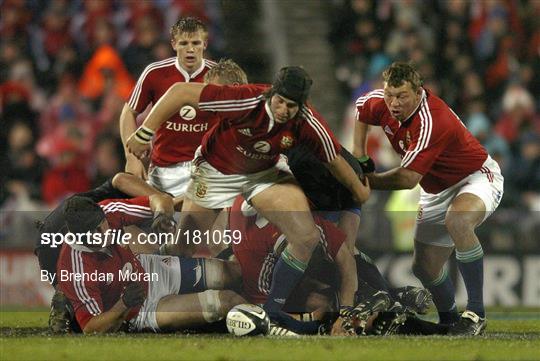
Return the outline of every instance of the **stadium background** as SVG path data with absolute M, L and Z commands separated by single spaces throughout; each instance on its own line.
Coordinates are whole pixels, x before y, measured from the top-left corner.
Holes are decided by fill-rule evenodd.
M 269 82 L 274 71 L 284 64 L 303 65 L 315 79 L 312 100 L 345 144 L 350 146 L 353 123 L 352 103 L 362 93 L 380 86 L 380 72 L 394 60 L 413 60 L 425 78 L 425 86 L 443 98 L 500 164 L 505 178 L 505 195 L 499 209 L 479 231 L 486 254 L 486 304 L 509 306 L 540 306 L 540 101 L 540 1 L 496 0 L 447 1 L 395 0 L 319 0 L 259 1 L 161 0 L 153 1 L 57 0 L 42 1 L 4 0 L 0 2 L 0 143 L 1 153 L 0 220 L 0 305 L 47 305 L 52 288 L 39 280 L 37 261 L 31 252 L 36 235 L 32 221 L 69 195 L 97 185 L 123 168 L 124 158 L 118 130 L 119 113 L 137 78 L 147 64 L 175 55 L 170 47 L 168 29 L 179 16 L 196 15 L 210 24 L 209 59 L 232 58 L 245 69 L 251 82 Z M 358 243 L 363 250 L 375 257 L 391 281 L 397 284 L 416 283 L 409 270 L 412 235 L 418 192 L 376 192 L 364 209 L 364 220 Z M 381 131 L 370 134 L 370 151 L 380 171 L 399 165 Z M 457 297 L 463 303 L 462 284 Z

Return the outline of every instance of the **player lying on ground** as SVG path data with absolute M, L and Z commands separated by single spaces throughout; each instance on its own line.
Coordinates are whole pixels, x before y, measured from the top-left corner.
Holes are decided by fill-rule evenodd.
M 479 335 L 486 327 L 483 299 L 483 250 L 474 229 L 495 211 L 503 195 L 503 179 L 498 164 L 491 158 L 483 147 L 469 132 L 455 113 L 438 97 L 422 87 L 422 78 L 414 67 L 405 63 L 395 63 L 383 72 L 384 89 L 377 89 L 357 99 L 357 116 L 354 154 L 367 160 L 366 141 L 368 125 L 381 126 L 395 151 L 403 158 L 400 167 L 381 173 L 372 173 L 368 175 L 373 188 L 385 190 L 412 189 L 418 184 L 422 186 L 415 238 L 413 272 L 432 293 L 439 313 L 441 323 L 455 324 L 449 333 L 457 335 Z M 463 277 L 468 296 L 467 309 L 459 317 L 454 298 L 454 288 L 446 270 L 445 265 L 455 246 L 458 269 Z
M 57 275 L 58 281 L 57 288 L 64 293 L 73 307 L 77 322 L 84 333 L 114 332 L 119 330 L 140 331 L 158 331 L 175 330 L 202 325 L 222 319 L 231 307 L 244 301 L 234 291 L 216 291 L 234 287 L 227 279 L 223 260 L 181 259 L 177 257 L 143 254 L 135 256 L 129 247 L 105 237 L 112 230 L 120 230 L 128 224 L 136 224 L 153 216 L 148 197 L 128 199 L 105 200 L 98 204 L 86 197 L 72 197 L 66 203 L 64 210 L 67 230 L 81 238 L 81 243 L 64 243 L 58 260 Z M 168 217 L 172 214 L 172 198 L 164 214 Z
M 154 107 L 142 125 L 127 141 L 127 148 L 138 157 L 142 157 L 150 148 L 151 139 L 155 132 L 171 115 L 187 105 L 215 114 L 215 126 L 205 135 L 200 149 L 196 153 L 190 182 L 183 207 L 179 226 L 184 232 L 183 248 L 174 247 L 173 252 L 193 253 L 193 243 L 189 236 L 196 230 L 203 232 L 210 229 L 221 209 L 231 206 L 236 196 L 240 193 L 253 204 L 257 211 L 274 224 L 288 237 L 288 247 L 281 254 L 273 273 L 273 287 L 264 308 L 274 320 L 284 315 L 281 311 L 283 303 L 301 278 L 314 249 L 319 242 L 321 235 L 315 225 L 305 196 L 289 174 L 276 168 L 280 153 L 298 143 L 305 144 L 331 171 L 333 175 L 349 189 L 358 203 L 364 202 L 369 196 L 369 186 L 362 184 L 351 168 L 339 154 L 340 147 L 323 118 L 306 103 L 312 82 L 306 71 L 298 67 L 287 67 L 280 70 L 270 88 L 266 86 L 245 85 L 236 87 L 198 84 L 179 83 L 171 87 Z
M 147 184 L 139 178 L 125 173 L 119 173 L 100 186 L 90 191 L 77 194 L 77 196 L 86 197 L 97 203 L 110 199 L 117 199 L 117 203 L 124 203 L 118 199 L 129 199 L 133 196 L 150 195 L 150 207 L 153 212 L 153 218 L 143 217 L 139 225 L 145 229 L 157 232 L 163 232 L 170 231 L 171 220 L 168 216 L 164 217 L 159 211 L 170 206 L 170 198 Z M 60 246 L 54 247 L 51 242 L 43 242 L 42 235 L 46 233 L 51 234 L 64 235 L 68 232 L 65 215 L 65 205 L 69 198 L 59 205 L 42 222 L 38 222 L 40 235 L 36 242 L 35 252 L 38 258 L 41 270 L 47 274 L 50 282 L 55 288 L 58 281 L 56 275 L 57 263 L 61 248 Z M 56 290 L 51 303 L 51 312 L 49 318 L 49 329 L 54 333 L 61 333 L 68 332 L 71 326 L 74 330 L 78 330 L 78 325 L 73 320 L 72 308 L 64 294 Z M 158 245 L 148 243 L 142 244 L 135 243 L 130 245 L 130 249 L 136 254 L 157 252 Z M 122 230 L 130 234 L 132 239 L 136 240 L 141 230 L 138 226 L 128 225 Z M 129 206 L 123 204 L 118 206 L 117 212 L 129 212 Z M 175 208 L 182 205 L 176 202 Z M 132 219 L 139 224 L 139 219 Z

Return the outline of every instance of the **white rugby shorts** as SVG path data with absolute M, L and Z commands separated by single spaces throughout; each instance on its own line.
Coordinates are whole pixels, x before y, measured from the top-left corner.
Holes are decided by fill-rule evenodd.
M 190 179 L 191 161 L 186 161 L 166 167 L 162 167 L 151 165 L 148 176 L 148 184 L 158 189 L 171 194 L 176 197 L 185 194 Z
M 286 157 L 281 157 L 277 164 L 270 168 L 259 172 L 248 174 L 237 174 L 227 175 L 222 173 L 207 162 L 201 154 L 199 148 L 196 153 L 192 164 L 191 179 L 186 192 L 186 196 L 198 205 L 210 209 L 220 209 L 232 206 L 235 198 L 240 194 L 248 201 L 256 195 L 275 184 L 294 179 L 286 162 Z
M 479 197 L 484 203 L 486 210 L 483 221 L 489 217 L 497 208 L 502 198 L 504 179 L 497 163 L 489 155 L 481 168 L 451 187 L 437 194 L 431 194 L 422 190 L 420 195 L 419 210 L 417 215 L 415 235 L 415 241 L 436 246 L 449 247 L 453 247 L 454 243 L 447 231 L 445 224 L 445 220 L 446 214 L 454 198 L 463 193 L 470 193 Z
M 181 278 L 180 261 L 178 257 L 146 254 L 140 254 L 137 257 L 146 273 L 157 275 L 157 281 L 149 281 L 148 295 L 137 316 L 132 319 L 129 324 L 130 331 L 152 331 L 156 332 L 160 331 L 156 318 L 156 312 L 159 301 L 166 296 L 179 293 L 181 282 Z

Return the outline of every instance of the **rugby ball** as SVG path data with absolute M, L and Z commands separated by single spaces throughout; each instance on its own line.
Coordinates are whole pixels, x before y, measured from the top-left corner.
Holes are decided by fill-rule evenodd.
M 253 336 L 263 334 L 263 335 L 268 333 L 270 324 L 269 318 L 266 312 L 259 306 L 251 304 L 241 304 L 232 308 L 227 314 L 226 321 L 227 328 L 230 333 L 236 336 Z

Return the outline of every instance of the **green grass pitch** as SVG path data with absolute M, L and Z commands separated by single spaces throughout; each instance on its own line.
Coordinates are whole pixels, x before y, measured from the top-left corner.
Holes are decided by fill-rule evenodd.
M 296 339 L 285 339 L 265 337 L 237 338 L 227 335 L 190 335 L 174 334 L 156 335 L 152 334 L 92 336 L 73 335 L 65 336 L 50 336 L 46 331 L 48 312 L 6 311 L 0 312 L 0 360 L 208 360 L 485 360 L 540 360 L 540 310 L 522 310 L 492 311 L 488 316 L 488 330 L 484 336 L 473 338 L 453 337 L 408 337 L 404 336 L 344 338 L 328 337 L 304 337 Z

